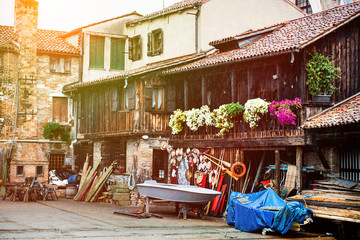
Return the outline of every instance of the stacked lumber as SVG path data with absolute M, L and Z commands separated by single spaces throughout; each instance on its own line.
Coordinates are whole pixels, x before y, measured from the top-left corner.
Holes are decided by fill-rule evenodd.
M 100 162 L 96 163 L 93 167 L 89 166 L 88 159 L 87 157 L 85 164 L 84 162 L 84 164 L 81 176 L 81 178 L 78 191 L 74 198 L 73 199 L 77 201 L 81 201 L 92 202 L 96 200 L 100 194 L 103 187 L 113 171 L 113 164 L 103 172 L 99 172 L 98 169 Z
M 357 189 L 359 185 L 355 182 L 340 180 L 342 181 L 324 181 L 320 183 L 321 187 L 328 186 L 327 189 L 304 190 L 301 195 L 292 196 L 287 198 L 286 200 L 291 201 L 298 201 L 302 203 L 313 211 L 315 217 L 349 222 L 360 223 L 360 195 Z

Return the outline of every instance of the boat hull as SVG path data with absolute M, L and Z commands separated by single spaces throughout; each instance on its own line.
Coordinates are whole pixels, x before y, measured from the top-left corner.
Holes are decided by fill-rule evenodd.
M 140 195 L 146 196 L 152 198 L 160 199 L 165 200 L 177 202 L 190 203 L 201 203 L 210 201 L 217 196 L 222 194 L 221 192 L 195 186 L 186 185 L 168 184 L 158 183 L 155 181 L 146 181 L 141 184 L 137 184 Z

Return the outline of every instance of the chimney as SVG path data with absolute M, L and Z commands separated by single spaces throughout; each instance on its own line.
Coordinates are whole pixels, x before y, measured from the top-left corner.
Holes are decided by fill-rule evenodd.
M 36 62 L 37 48 L 36 44 L 37 40 L 38 11 L 38 2 L 34 0 L 15 0 L 15 16 L 14 27 L 15 35 L 16 39 L 15 40 L 20 46 L 20 66 L 21 72 L 20 77 L 29 76 L 36 76 Z

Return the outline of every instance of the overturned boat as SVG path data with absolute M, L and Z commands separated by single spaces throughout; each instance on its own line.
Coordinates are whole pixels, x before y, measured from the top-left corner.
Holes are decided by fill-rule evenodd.
M 195 186 L 189 185 L 182 185 L 172 184 L 158 183 L 154 180 L 149 180 L 137 185 L 140 195 L 146 196 L 146 197 L 165 200 L 170 201 L 185 203 L 201 203 L 210 201 L 217 196 L 222 194 L 221 192 Z

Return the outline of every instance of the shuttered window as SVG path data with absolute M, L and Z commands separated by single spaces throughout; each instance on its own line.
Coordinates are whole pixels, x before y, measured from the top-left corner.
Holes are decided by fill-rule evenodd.
M 90 68 L 94 68 L 103 69 L 104 67 L 104 51 L 105 39 L 104 37 L 96 36 L 90 36 Z
M 149 56 L 153 56 L 160 55 L 163 51 L 163 34 L 162 29 L 156 29 L 149 33 L 148 34 L 148 44 L 147 55 Z
M 56 122 L 63 122 L 67 123 L 68 121 L 68 98 L 64 97 L 53 97 L 53 121 Z
M 65 57 L 51 56 L 50 59 L 50 72 L 53 73 L 70 73 L 71 71 L 71 58 L 69 57 Z
M 133 61 L 136 61 L 141 59 L 142 57 L 142 44 L 141 35 L 137 35 L 132 38 L 129 38 L 129 59 Z
M 115 70 L 124 70 L 125 68 L 125 41 L 124 39 L 112 38 L 111 41 L 111 54 L 110 65 L 110 69 Z
M 304 11 L 309 14 L 312 14 L 312 9 L 310 3 L 310 1 L 308 0 L 296 0 L 296 5 Z

